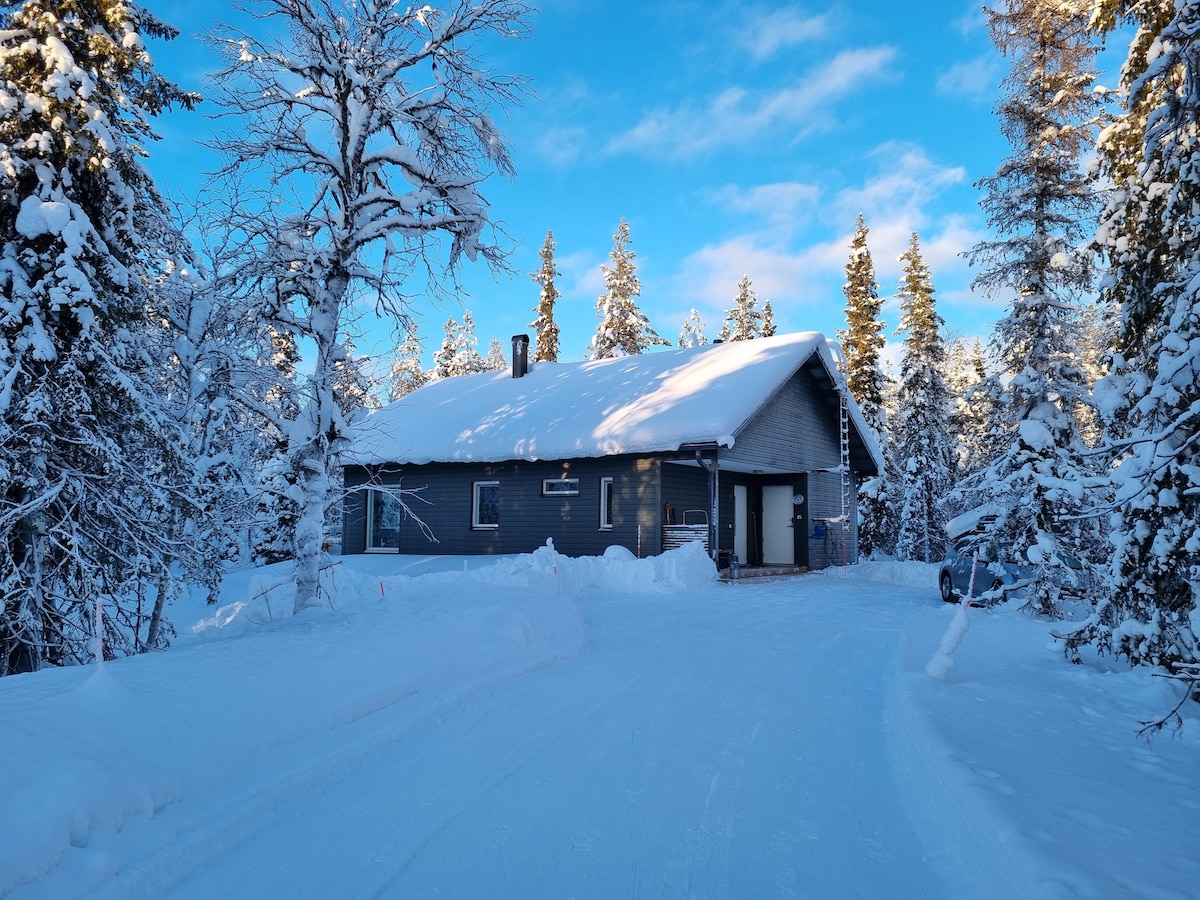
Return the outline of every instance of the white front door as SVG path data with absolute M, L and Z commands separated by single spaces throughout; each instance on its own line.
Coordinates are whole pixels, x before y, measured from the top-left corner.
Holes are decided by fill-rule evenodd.
M 795 565 L 794 519 L 793 488 L 789 485 L 768 485 L 763 487 L 763 563 L 771 565 Z
M 746 565 L 748 561 L 747 548 L 747 536 L 748 532 L 747 517 L 747 487 L 743 485 L 734 485 L 735 512 L 734 525 L 734 553 L 742 565 Z

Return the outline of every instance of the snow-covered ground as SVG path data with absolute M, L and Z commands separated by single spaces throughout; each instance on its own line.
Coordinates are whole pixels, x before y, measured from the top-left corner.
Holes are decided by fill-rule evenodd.
M 230 577 L 221 608 L 176 608 L 177 640 L 172 651 L 104 665 L 0 678 L 0 896 L 14 900 L 81 897 L 498 898 L 720 897 L 1183 898 L 1200 896 L 1200 722 L 1191 708 L 1182 734 L 1139 739 L 1136 720 L 1167 711 L 1177 698 L 1172 684 L 1098 660 L 1069 666 L 1041 623 L 1008 608 L 968 611 L 968 631 L 953 628 L 957 611 L 938 601 L 932 566 L 873 563 L 785 580 L 719 584 L 707 559 L 688 548 L 653 559 L 566 559 L 545 548 L 531 555 L 489 560 L 345 557 L 333 571 L 328 609 L 290 618 L 280 568 Z M 947 634 L 962 638 L 951 657 L 925 671 Z

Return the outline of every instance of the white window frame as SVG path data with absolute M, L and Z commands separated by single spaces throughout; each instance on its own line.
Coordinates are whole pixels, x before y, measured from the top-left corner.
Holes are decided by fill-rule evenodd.
M 613 531 L 612 517 L 610 512 L 613 502 L 614 478 L 610 476 L 600 477 L 599 530 L 604 531 Z
M 499 511 L 498 506 L 500 481 L 496 480 L 482 480 L 472 482 L 472 501 L 471 526 L 473 530 L 493 530 L 499 528 Z M 497 505 L 496 514 L 497 522 L 481 522 L 481 488 L 493 487 L 496 489 Z
M 542 481 L 542 496 L 558 497 L 563 496 L 574 496 L 579 494 L 579 478 L 549 478 Z
M 372 553 L 399 553 L 400 547 L 400 519 L 398 519 L 396 527 L 396 535 L 397 543 L 395 547 L 373 546 L 375 511 L 375 505 L 379 497 L 390 497 L 389 491 L 382 489 L 368 489 L 366 503 L 365 552 Z M 393 497 L 393 502 L 400 503 Z

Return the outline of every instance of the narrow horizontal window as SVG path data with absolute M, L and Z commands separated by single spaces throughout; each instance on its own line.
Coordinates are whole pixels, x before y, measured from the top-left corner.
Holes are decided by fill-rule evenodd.
M 579 480 L 576 478 L 562 478 L 558 479 L 544 479 L 542 483 L 542 492 L 543 496 L 562 496 L 577 495 L 579 492 Z
M 472 520 L 472 527 L 478 529 L 491 529 L 499 527 L 499 481 L 478 481 L 473 483 Z

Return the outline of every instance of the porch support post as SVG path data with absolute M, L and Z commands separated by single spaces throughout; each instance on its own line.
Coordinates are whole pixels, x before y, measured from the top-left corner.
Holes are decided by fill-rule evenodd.
M 718 561 L 719 509 L 719 474 L 718 451 L 714 448 L 711 465 L 704 459 L 700 450 L 696 450 L 696 461 L 708 474 L 709 501 L 708 532 L 709 555 L 714 561 Z

